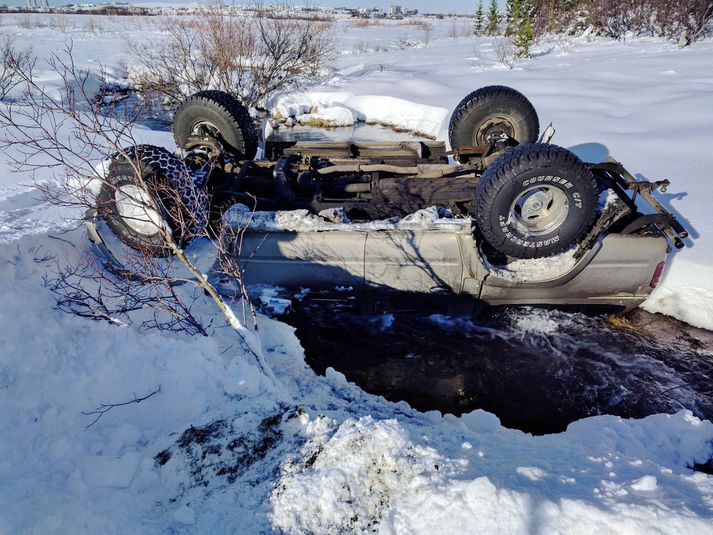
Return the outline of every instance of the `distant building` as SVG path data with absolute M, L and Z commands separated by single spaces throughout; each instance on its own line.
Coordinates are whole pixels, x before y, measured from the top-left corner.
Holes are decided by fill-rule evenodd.
M 48 1 L 49 0 L 27 0 L 27 7 L 32 9 L 40 7 L 45 8 L 49 8 Z
M 403 10 L 402 6 L 398 5 L 394 5 L 389 7 L 388 13 L 390 16 L 401 15 L 403 14 Z

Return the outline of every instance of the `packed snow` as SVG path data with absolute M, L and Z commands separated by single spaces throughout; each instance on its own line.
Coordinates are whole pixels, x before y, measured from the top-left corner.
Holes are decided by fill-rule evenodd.
M 61 312 L 43 282 L 56 260 L 73 261 L 87 248 L 87 237 L 68 220 L 78 215 L 40 201 L 29 177 L 11 173 L 8 159 L 0 158 L 0 320 L 0 533 L 221 533 L 474 533 L 713 533 L 713 477 L 691 469 L 713 457 L 713 425 L 685 411 L 632 420 L 600 415 L 575 422 L 562 434 L 534 436 L 503 427 L 495 415 L 479 410 L 460 416 L 426 413 L 367 394 L 334 369 L 319 377 L 305 364 L 303 351 L 292 327 L 264 316 L 259 317 L 261 342 L 278 383 L 266 379 L 239 338 L 200 292 L 194 313 L 213 322 L 209 338 L 139 329 L 143 312 L 137 311 L 134 325 L 94 322 Z M 375 121 L 445 139 L 448 112 L 468 91 L 494 82 L 520 88 L 534 103 L 544 124 L 553 120 L 558 131 L 556 141 L 592 161 L 613 154 L 638 176 L 672 179 L 670 191 L 658 197 L 692 230 L 688 248 L 675 254 L 662 284 L 644 307 L 713 329 L 713 220 L 710 216 L 710 145 L 713 126 L 713 41 L 700 42 L 684 50 L 662 41 L 573 40 L 544 42 L 530 60 L 509 69 L 494 61 L 490 39 L 446 39 L 445 21 L 427 47 L 403 47 L 418 31 L 400 26 L 359 29 L 340 22 L 335 29 L 342 54 L 332 74 L 299 93 L 275 96 L 274 109 L 309 123 L 309 115 L 341 125 L 351 120 Z M 101 18 L 101 31 L 90 35 L 82 30 L 82 17 L 71 17 L 67 35 L 51 28 L 20 28 L 13 16 L 2 16 L 2 29 L 45 56 L 71 37 L 79 64 L 98 72 L 102 64 L 117 81 L 125 77 L 124 60 L 131 61 L 123 37 L 137 40 L 160 37 L 160 20 Z M 145 124 L 136 132 L 143 141 L 173 147 L 171 133 Z M 345 226 L 338 213 L 309 217 L 298 213 L 299 224 Z M 259 224 L 290 226 L 290 214 L 257 214 Z M 425 210 L 411 224 L 439 224 L 440 214 Z M 42 74 L 60 97 L 64 89 L 47 69 Z M 534 320 L 523 320 L 522 328 L 554 328 Z M 106 404 L 121 404 L 101 415 L 89 414 Z
M 428 231 L 437 230 L 458 233 L 469 233 L 472 228 L 472 221 L 469 217 L 454 218 L 448 210 L 431 207 L 419 210 L 402 218 L 396 217 L 374 221 L 351 223 L 342 209 L 328 209 L 312 215 L 307 209 L 263 212 L 265 211 L 251 211 L 247 206 L 236 204 L 223 215 L 224 221 L 237 228 L 248 228 L 254 231 L 288 231 L 292 232 L 329 231 L 362 232 L 385 230 L 410 230 Z

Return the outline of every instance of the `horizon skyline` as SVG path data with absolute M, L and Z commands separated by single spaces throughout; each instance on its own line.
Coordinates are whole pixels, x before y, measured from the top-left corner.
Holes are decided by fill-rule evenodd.
M 477 0 L 448 0 L 437 2 L 429 0 L 314 0 L 294 0 L 290 3 L 296 6 L 303 5 L 317 5 L 323 7 L 370 8 L 374 7 L 385 9 L 393 5 L 399 5 L 406 9 L 417 9 L 421 12 L 444 13 L 467 13 L 474 12 L 477 6 Z M 137 5 L 209 4 L 211 1 L 182 0 L 164 0 L 140 1 L 130 1 L 126 3 Z M 76 2 L 65 0 L 49 0 L 50 7 L 57 7 L 70 4 L 79 4 L 83 3 L 99 5 L 113 2 L 109 1 L 84 2 L 80 0 Z M 0 0 L 0 5 L 13 6 L 27 6 L 27 0 Z M 238 1 L 225 3 L 249 4 L 249 1 L 242 2 Z M 504 0 L 498 0 L 498 4 L 503 8 Z M 483 0 L 484 6 L 489 5 L 489 0 Z

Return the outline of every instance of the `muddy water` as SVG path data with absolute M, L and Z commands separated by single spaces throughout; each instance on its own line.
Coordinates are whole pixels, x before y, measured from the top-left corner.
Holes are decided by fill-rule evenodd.
M 422 314 L 363 316 L 345 305 L 306 299 L 284 320 L 296 327 L 309 364 L 320 374 L 332 366 L 365 390 L 393 401 L 403 400 L 419 410 L 436 410 L 458 414 L 481 408 L 496 414 L 506 426 L 537 434 L 563 431 L 570 422 L 592 415 L 607 414 L 637 418 L 656 413 L 689 409 L 699 417 L 713 419 L 713 333 L 694 329 L 668 319 L 639 312 L 614 326 L 608 317 L 530 308 L 515 308 L 492 311 L 477 319 Z

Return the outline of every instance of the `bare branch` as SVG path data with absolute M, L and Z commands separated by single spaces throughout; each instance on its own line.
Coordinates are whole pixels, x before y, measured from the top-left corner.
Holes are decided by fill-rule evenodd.
M 135 64 L 130 66 L 130 79 L 150 103 L 172 105 L 193 93 L 205 89 L 218 89 L 238 97 L 249 107 L 261 106 L 267 97 L 274 92 L 299 85 L 306 79 L 314 76 L 326 68 L 334 56 L 329 22 L 299 20 L 276 15 L 280 12 L 259 4 L 253 16 L 246 15 L 235 8 L 218 4 L 205 8 L 197 18 L 178 17 L 167 19 L 164 27 L 167 37 L 147 45 L 129 42 Z
M 91 411 L 82 411 L 82 415 L 95 416 L 94 420 L 84 428 L 87 430 L 100 420 L 102 416 L 111 410 L 117 407 L 126 406 L 132 404 L 138 404 L 148 399 L 157 394 L 161 391 L 161 386 L 160 386 L 147 395 L 139 398 L 134 394 L 134 399 L 124 402 L 109 404 L 101 404 L 95 409 Z
M 148 110 L 145 105 L 118 104 L 110 95 L 104 72 L 89 72 L 78 67 L 74 61 L 72 43 L 68 41 L 64 50 L 53 54 L 47 64 L 62 79 L 62 91 L 56 95 L 36 78 L 34 67 L 23 71 L 18 64 L 10 65 L 23 84 L 23 97 L 0 107 L 0 149 L 5 151 L 14 169 L 28 174 L 48 202 L 60 206 L 95 210 L 104 222 L 115 222 L 112 231 L 127 245 L 120 254 L 121 270 L 106 269 L 93 253 L 82 252 L 79 257 L 56 262 L 44 282 L 56 296 L 58 308 L 82 317 L 125 326 L 140 321 L 140 327 L 207 336 L 211 331 L 211 319 L 206 325 L 194 313 L 194 305 L 207 294 L 255 358 L 258 365 L 272 381 L 276 380 L 264 358 L 257 330 L 257 316 L 242 288 L 243 316 L 242 322 L 204 274 L 189 258 L 183 248 L 191 240 L 206 239 L 213 245 L 215 255 L 226 256 L 235 236 L 228 230 L 208 226 L 207 211 L 211 201 L 195 177 L 209 174 L 215 162 L 191 163 L 193 172 L 179 159 L 164 149 L 137 144 L 132 129 Z M 146 238 L 132 238 L 128 227 L 131 223 L 151 226 Z M 241 267 L 229 260 L 225 268 L 242 285 Z

